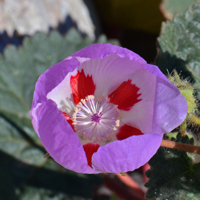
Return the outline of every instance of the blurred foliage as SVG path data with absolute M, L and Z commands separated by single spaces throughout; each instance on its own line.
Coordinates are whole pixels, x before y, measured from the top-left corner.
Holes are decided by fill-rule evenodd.
M 87 37 L 83 39 L 76 30 L 71 29 L 65 37 L 63 37 L 55 31 L 51 32 L 48 36 L 43 33 L 36 33 L 33 37 L 25 39 L 22 47 L 18 48 L 9 45 L 4 51 L 4 55 L 0 55 L 0 145 L 0 154 L 1 166 L 0 175 L 1 179 L 0 188 L 0 199 L 13 200 L 17 199 L 22 200 L 32 199 L 45 200 L 79 199 L 88 198 L 93 195 L 95 187 L 101 182 L 101 178 L 97 175 L 85 175 L 72 172 L 67 170 L 60 166 L 51 159 L 44 159 L 45 149 L 43 148 L 37 135 L 34 131 L 31 124 L 31 119 L 29 115 L 33 96 L 34 86 L 40 74 L 43 73 L 46 69 L 82 48 L 91 44 L 91 39 Z M 105 36 L 101 36 L 96 42 L 111 42 L 117 44 L 117 41 L 108 41 Z
M 104 20 L 109 26 L 113 26 L 132 29 L 137 30 L 143 31 L 155 34 L 158 34 L 160 30 L 161 23 L 164 19 L 159 9 L 160 0 L 147 0 L 149 1 L 143 0 L 96 0 L 97 5 L 99 9 L 101 15 Z
M 146 185 L 148 188 L 146 195 L 146 198 L 160 200 L 196 200 L 200 199 L 200 163 L 196 164 L 193 164 L 191 157 L 188 153 L 179 150 L 169 149 L 161 147 L 157 152 L 155 156 L 149 161 L 151 169 L 145 173 L 149 179 Z M 192 144 L 193 144 L 193 139 L 189 139 L 188 136 L 182 137 L 179 133 L 174 141 L 178 142 Z
M 162 12 L 166 19 L 171 20 L 173 19 L 173 17 L 176 13 L 183 14 L 185 12 L 187 8 L 198 1 L 199 0 L 162 0 L 162 5 L 161 3 L 160 8 Z
M 164 23 L 162 29 L 161 34 L 158 40 L 159 49 L 159 53 L 157 58 L 156 63 L 165 74 L 168 69 L 170 73 L 174 68 L 179 72 L 186 77 L 191 76 L 195 81 L 195 86 L 199 91 L 200 87 L 200 28 L 199 30 L 200 24 L 200 3 L 198 3 L 193 6 L 188 8 L 184 15 L 176 15 L 172 22 L 168 22 Z

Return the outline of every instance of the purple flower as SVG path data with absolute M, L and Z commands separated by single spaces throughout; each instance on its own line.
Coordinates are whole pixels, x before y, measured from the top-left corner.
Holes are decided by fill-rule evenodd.
M 185 119 L 187 112 L 187 104 L 185 99 L 176 87 L 170 83 L 166 77 L 161 73 L 157 66 L 148 64 L 138 55 L 124 48 L 108 44 L 94 44 L 83 49 L 50 68 L 40 76 L 36 84 L 31 112 L 33 126 L 45 148 L 53 159 L 65 168 L 81 173 L 94 173 L 109 172 L 114 173 L 131 171 L 145 164 L 155 154 L 161 143 L 163 134 L 169 132 L 181 124 Z

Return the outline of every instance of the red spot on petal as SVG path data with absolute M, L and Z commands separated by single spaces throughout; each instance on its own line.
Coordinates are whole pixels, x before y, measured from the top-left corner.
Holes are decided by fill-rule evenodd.
M 74 124 L 73 126 L 73 121 L 70 116 L 66 113 L 62 111 L 61 111 L 63 114 L 68 123 L 69 123 L 74 131 L 75 131 Z
M 116 135 L 116 136 L 118 140 L 122 140 L 134 135 L 142 135 L 143 133 L 138 129 L 133 127 L 126 124 L 124 125 L 121 127 L 120 127 L 119 131 Z
M 137 98 L 142 94 L 138 94 L 139 89 L 135 84 L 131 84 L 131 80 L 129 80 L 124 82 L 117 88 L 117 89 L 108 96 L 110 98 L 110 102 L 114 104 L 118 105 L 118 109 L 127 111 L 131 109 L 133 105 L 142 100 Z
M 75 76 L 71 76 L 70 83 L 73 95 L 75 105 L 79 103 L 81 99 L 85 99 L 86 96 L 90 95 L 94 95 L 94 92 L 96 87 L 93 81 L 93 80 L 92 76 L 87 75 L 87 77 L 86 77 L 84 72 L 82 68 L 82 71 L 77 73 Z
M 93 153 L 97 152 L 97 151 L 100 146 L 99 144 L 88 143 L 88 144 L 83 145 L 84 151 L 85 151 L 88 163 L 89 166 L 92 167 L 92 157 Z

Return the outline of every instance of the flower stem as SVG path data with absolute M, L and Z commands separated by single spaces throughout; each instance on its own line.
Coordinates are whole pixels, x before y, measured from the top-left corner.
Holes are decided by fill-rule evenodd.
M 145 184 L 148 180 L 148 179 L 145 174 L 146 171 L 150 169 L 150 165 L 147 163 L 145 164 L 144 164 L 142 168 L 143 177 Z
M 182 143 L 174 142 L 175 141 L 162 140 L 161 146 L 163 147 L 172 148 L 170 149 L 175 149 L 179 150 L 193 153 L 200 154 L 200 146 L 196 146 Z
M 136 200 L 140 200 L 142 199 L 137 196 L 136 195 L 131 189 L 130 191 L 130 188 L 125 187 L 124 188 L 122 184 L 114 179 L 109 175 L 107 174 L 103 174 L 104 185 L 109 189 L 115 193 L 120 199 L 127 200 L 133 199 Z
M 144 195 L 145 195 L 144 191 L 141 189 L 140 185 L 133 180 L 127 173 L 123 173 L 126 174 L 122 176 L 120 173 L 116 173 L 115 175 L 126 185 L 134 191 L 135 191 L 136 197 L 137 195 L 139 199 L 144 199 Z
M 44 156 L 44 158 L 46 158 L 50 157 L 50 154 L 47 152 Z

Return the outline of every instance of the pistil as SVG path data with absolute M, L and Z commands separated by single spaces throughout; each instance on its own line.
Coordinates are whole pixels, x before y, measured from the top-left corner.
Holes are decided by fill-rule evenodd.
M 91 120 L 94 122 L 95 122 L 99 123 L 101 119 L 102 115 L 101 113 L 95 113 L 95 114 L 91 116 Z

